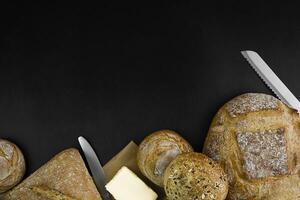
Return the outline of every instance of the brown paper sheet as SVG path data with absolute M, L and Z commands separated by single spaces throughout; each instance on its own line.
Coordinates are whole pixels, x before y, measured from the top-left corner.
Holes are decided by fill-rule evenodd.
M 111 180 L 113 177 L 122 166 L 126 166 L 127 167 L 135 173 L 150 187 L 158 194 L 158 200 L 160 200 L 165 199 L 165 195 L 163 189 L 157 186 L 150 182 L 147 178 L 142 175 L 138 168 L 136 159 L 138 148 L 138 146 L 132 141 L 116 155 L 104 166 L 104 170 L 108 180 Z

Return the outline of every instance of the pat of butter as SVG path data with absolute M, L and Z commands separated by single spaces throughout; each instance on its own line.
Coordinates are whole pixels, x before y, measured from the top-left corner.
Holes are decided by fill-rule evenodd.
M 112 195 L 116 200 L 153 200 L 157 199 L 157 194 L 150 188 L 140 179 L 130 170 L 126 167 L 122 167 L 113 178 L 105 187 Z

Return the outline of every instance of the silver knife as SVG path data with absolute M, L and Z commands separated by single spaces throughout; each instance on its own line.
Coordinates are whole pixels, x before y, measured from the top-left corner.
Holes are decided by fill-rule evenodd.
M 106 190 L 105 185 L 107 184 L 107 180 L 102 166 L 95 152 L 92 147 L 89 143 L 84 137 L 80 136 L 78 139 L 78 140 L 83 151 L 89 167 L 92 174 L 93 179 L 96 186 L 103 200 L 111 200 L 109 192 Z
M 241 51 L 241 53 L 246 59 L 261 78 L 271 90 L 275 93 L 278 98 L 290 107 L 296 109 L 300 114 L 300 103 L 299 101 L 291 92 L 272 70 L 256 52 L 248 50 L 244 51 Z

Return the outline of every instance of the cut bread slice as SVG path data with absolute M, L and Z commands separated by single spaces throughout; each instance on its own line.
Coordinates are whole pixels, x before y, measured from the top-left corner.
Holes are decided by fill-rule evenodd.
M 83 160 L 78 150 L 73 148 L 63 151 L 58 154 L 43 166 L 26 179 L 20 184 L 4 195 L 1 199 L 6 200 L 76 200 L 101 200 L 100 196 L 86 168 Z

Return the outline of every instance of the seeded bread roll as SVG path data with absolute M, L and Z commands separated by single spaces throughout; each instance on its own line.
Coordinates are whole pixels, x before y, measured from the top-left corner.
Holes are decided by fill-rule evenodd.
M 190 153 L 184 153 L 176 157 L 170 164 L 167 168 L 165 172 L 164 181 L 165 190 L 168 200 L 211 200 L 225 200 L 228 190 L 228 184 L 226 175 L 221 167 L 221 166 L 203 154 L 194 152 Z
M 10 189 L 18 183 L 19 183 L 24 175 L 25 171 L 25 164 L 24 157 L 22 153 L 18 147 L 14 144 L 6 140 L 2 139 L 0 139 L 0 193 L 2 193 Z
M 163 175 L 166 168 L 169 163 L 179 154 L 186 152 L 190 152 L 194 150 L 189 143 L 178 134 L 171 130 L 161 130 L 153 133 L 144 139 L 140 145 L 138 150 L 137 159 L 138 165 L 142 173 L 150 180 L 154 183 L 162 187 L 163 187 Z
M 228 175 L 230 187 L 228 197 L 229 200 L 254 199 L 275 200 L 299 199 L 300 193 L 300 178 L 299 174 L 300 164 L 300 122 L 299 117 L 296 111 L 290 108 L 274 97 L 266 94 L 246 93 L 233 99 L 224 105 L 218 112 L 214 118 L 210 127 L 208 133 L 204 146 L 203 152 L 223 166 Z

